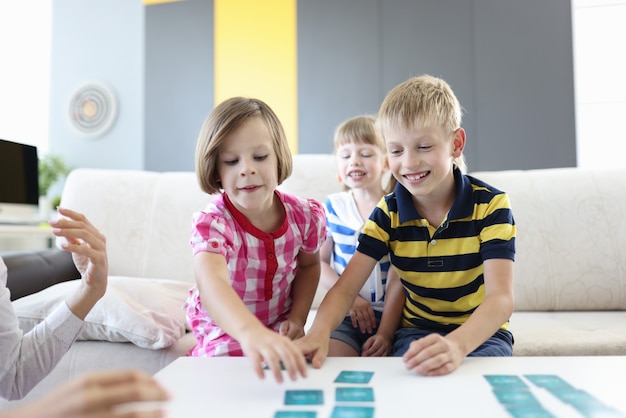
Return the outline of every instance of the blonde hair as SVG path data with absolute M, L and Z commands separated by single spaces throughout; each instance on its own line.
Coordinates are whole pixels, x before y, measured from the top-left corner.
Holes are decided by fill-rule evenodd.
M 439 126 L 451 134 L 461 127 L 462 117 L 462 108 L 457 98 L 448 83 L 442 79 L 428 75 L 421 75 L 407 80 L 393 88 L 384 99 L 379 110 L 377 122 L 383 136 L 386 129 L 395 128 L 411 128 L 418 125 L 424 127 Z M 462 171 L 466 172 L 466 164 L 463 154 L 453 161 Z
M 196 175 L 201 188 L 204 192 L 211 194 L 219 192 L 221 187 L 217 174 L 220 150 L 229 135 L 251 118 L 259 118 L 265 122 L 273 142 L 273 146 L 277 159 L 277 173 L 278 185 L 292 174 L 292 157 L 283 127 L 273 110 L 264 102 L 256 98 L 234 97 L 226 100 L 213 109 L 204 122 L 199 134 L 197 142 L 195 159 Z
M 334 138 L 334 151 L 335 154 L 340 146 L 350 143 L 362 143 L 377 146 L 383 154 L 386 154 L 386 147 L 383 139 L 376 125 L 376 118 L 372 115 L 359 115 L 346 120 L 339 125 L 335 131 Z
M 353 143 L 361 143 L 376 146 L 385 158 L 387 153 L 385 142 L 376 124 L 376 117 L 372 115 L 359 115 L 348 119 L 341 123 L 334 132 L 334 154 L 343 145 Z M 395 185 L 395 181 L 391 182 L 392 175 L 390 179 L 383 187 L 385 193 L 390 193 Z M 344 190 L 350 189 L 344 185 Z

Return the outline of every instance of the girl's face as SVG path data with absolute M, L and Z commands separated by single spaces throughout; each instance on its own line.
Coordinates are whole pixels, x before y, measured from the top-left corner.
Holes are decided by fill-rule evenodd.
M 254 117 L 243 123 L 239 128 L 228 135 L 220 149 L 217 172 L 223 189 L 237 209 L 245 215 L 249 213 L 268 210 L 272 207 L 274 192 L 278 184 L 277 175 L 277 158 L 273 146 L 273 142 L 266 124 L 260 117 Z
M 338 171 L 341 182 L 351 189 L 382 188 L 381 183 L 382 177 L 387 168 L 386 158 L 384 154 L 377 146 L 369 144 L 363 143 L 350 142 L 339 146 L 336 153 L 338 164 Z
M 415 126 L 409 129 L 405 128 L 399 128 L 387 129 L 385 137 L 390 169 L 394 177 L 416 198 L 435 198 L 445 196 L 454 188 L 454 180 L 452 172 L 453 160 L 461 155 L 465 144 L 465 135 L 463 129 L 459 129 L 453 133 L 449 133 L 439 126 L 433 126 L 425 127 Z

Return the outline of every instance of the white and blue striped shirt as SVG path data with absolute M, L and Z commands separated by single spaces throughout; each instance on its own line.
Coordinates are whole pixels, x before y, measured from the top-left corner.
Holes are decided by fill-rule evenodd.
M 360 233 L 365 221 L 360 215 L 351 191 L 330 194 L 324 202 L 326 213 L 327 235 L 334 241 L 332 265 L 337 274 L 341 275 L 356 250 Z M 374 310 L 382 311 L 387 282 L 387 274 L 390 266 L 389 257 L 385 256 L 379 261 L 360 291 L 359 295 L 370 302 Z

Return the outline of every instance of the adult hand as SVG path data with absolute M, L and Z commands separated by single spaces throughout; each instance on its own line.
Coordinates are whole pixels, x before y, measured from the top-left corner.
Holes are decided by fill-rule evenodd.
M 259 378 L 264 379 L 264 365 L 269 368 L 275 379 L 279 383 L 283 383 L 283 376 L 282 369 L 286 371 L 292 381 L 295 381 L 299 376 L 306 377 L 307 373 L 307 368 L 305 357 L 292 340 L 285 336 L 264 327 L 257 327 L 259 328 L 246 334 L 246 338 L 240 341 L 243 353 L 252 361 L 253 368 Z
M 58 210 L 61 217 L 55 220 L 50 220 L 54 236 L 66 238 L 60 247 L 72 253 L 73 260 L 82 277 L 81 289 L 74 295 L 69 297 L 67 301 L 69 307 L 76 316 L 83 319 L 96 302 L 105 294 L 107 285 L 108 263 L 106 249 L 106 238 L 98 229 L 94 227 L 84 215 L 70 209 L 59 207 Z
M 353 327 L 355 328 L 359 327 L 362 333 L 372 333 L 376 326 L 376 317 L 370 303 L 360 296 L 357 296 L 349 311 L 349 314 L 351 318 Z
M 169 399 L 169 395 L 152 376 L 140 371 L 126 370 L 92 372 L 77 378 L 57 389 L 38 401 L 0 414 L 0 418 L 125 418 L 153 418 L 166 416 L 161 403 Z
M 418 374 L 433 376 L 437 376 L 447 374 L 453 371 L 459 366 L 463 359 L 464 355 L 460 347 L 455 342 L 436 333 L 432 333 L 422 338 L 412 342 L 402 358 L 406 368 L 413 371 Z

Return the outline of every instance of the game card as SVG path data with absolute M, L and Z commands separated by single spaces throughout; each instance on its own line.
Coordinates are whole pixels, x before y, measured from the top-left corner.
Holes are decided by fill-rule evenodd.
M 550 390 L 558 388 L 560 389 L 563 388 L 574 389 L 570 384 L 560 377 L 556 375 L 544 375 L 536 374 L 534 375 L 525 375 L 523 376 L 536 386 Z
M 323 390 L 287 390 L 285 394 L 285 405 L 319 405 L 323 404 Z
M 336 402 L 374 402 L 374 395 L 372 387 L 336 387 Z
M 334 381 L 337 383 L 344 383 L 365 384 L 369 383 L 369 382 L 372 377 L 374 373 L 373 372 L 359 371 L 341 371 Z
M 274 418 L 316 418 L 318 414 L 314 411 L 277 411 L 274 416 Z
M 518 376 L 514 375 L 484 375 L 485 379 L 489 382 L 493 389 L 514 388 L 526 388 L 527 386 L 525 382 Z
M 335 406 L 332 412 L 331 418 L 374 418 L 374 407 L 352 406 Z
M 500 403 L 505 405 L 530 406 L 540 406 L 540 404 L 533 394 L 527 388 L 517 389 L 508 389 L 494 389 L 494 393 L 496 397 Z

